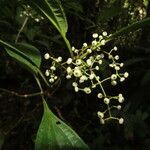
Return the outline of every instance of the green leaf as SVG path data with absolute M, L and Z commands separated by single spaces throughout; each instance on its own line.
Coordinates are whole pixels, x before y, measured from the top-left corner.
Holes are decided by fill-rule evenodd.
M 33 46 L 29 45 L 30 44 L 20 43 L 15 45 L 15 48 L 14 46 L 7 43 L 1 40 L 0 39 L 0 44 L 3 45 L 7 53 L 20 64 L 34 74 L 37 74 L 41 63 L 41 56 L 39 50 Z
M 57 29 L 61 34 L 65 35 L 68 29 L 68 26 L 65 14 L 62 7 L 60 3 L 60 1 L 56 0 L 49 0 L 51 1 L 45 0 L 31 0 L 29 1 L 27 0 L 31 6 L 37 10 L 50 20 L 51 22 Z
M 29 5 L 35 9 L 41 14 L 45 17 L 48 18 L 53 25 L 59 32 L 63 38 L 68 48 L 71 55 L 73 56 L 73 53 L 72 53 L 70 44 L 66 37 L 66 33 L 68 29 L 68 26 L 66 17 L 63 9 L 59 0 L 25 0 L 27 1 Z
M 41 55 L 39 50 L 35 47 L 29 44 L 25 43 L 17 43 L 16 46 L 19 50 L 25 54 L 38 68 L 40 68 L 41 62 Z
M 111 38 L 107 40 L 109 41 L 119 36 L 121 36 L 127 34 L 131 32 L 133 32 L 147 25 L 150 25 L 150 17 L 147 18 L 132 24 L 128 26 L 121 29 L 115 33 L 110 37 Z
M 58 118 L 54 115 L 48 107 L 47 103 L 44 100 L 43 102 L 44 108 L 44 112 L 43 116 L 37 135 L 35 143 L 35 150 L 86 150 L 90 149 L 88 147 L 83 141 L 71 128 Z

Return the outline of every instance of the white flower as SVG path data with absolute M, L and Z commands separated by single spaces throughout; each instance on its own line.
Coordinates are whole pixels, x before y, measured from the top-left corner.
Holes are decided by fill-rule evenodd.
M 96 66 L 95 69 L 98 70 L 99 70 L 99 66 Z
M 88 66 L 92 66 L 92 60 L 91 59 L 87 59 L 86 63 L 87 63 Z
M 124 123 L 124 119 L 122 118 L 119 119 L 119 124 L 123 124 Z
M 72 71 L 71 67 L 67 67 L 67 72 L 68 74 L 72 74 L 73 71 Z
M 71 75 L 67 75 L 66 78 L 69 79 L 71 78 Z
M 85 86 L 84 91 L 86 94 L 90 94 L 91 93 L 91 89 L 87 87 L 86 88 Z
M 101 58 L 104 58 L 104 54 L 102 54 L 104 53 L 100 54 Z
M 111 59 L 113 58 L 113 56 L 109 54 L 108 58 Z
M 97 62 L 101 65 L 102 64 L 102 60 L 100 60 Z
M 99 52 L 101 49 L 100 47 L 96 47 L 98 48 L 95 50 Z
M 49 70 L 46 70 L 45 73 L 46 76 L 49 76 L 50 75 Z
M 75 49 L 74 45 L 72 48 L 72 51 L 76 50 Z
M 124 76 L 126 79 L 129 75 L 129 73 L 127 72 L 126 73 L 125 71 Z
M 123 77 L 122 77 L 120 78 L 120 82 L 122 82 L 126 79 Z
M 54 71 L 56 70 L 56 67 L 55 66 L 51 66 L 50 69 Z
M 107 32 L 105 30 L 102 34 L 103 36 L 107 36 Z
M 111 77 L 112 80 L 116 80 L 117 79 L 117 75 L 116 74 L 112 74 Z
M 23 11 L 23 14 L 27 14 L 27 12 L 25 11 Z
M 88 79 L 84 74 L 82 77 L 81 75 L 79 82 L 82 83 L 86 80 Z
M 96 34 L 95 32 L 92 36 L 93 38 L 97 38 L 98 36 L 97 32 Z
M 102 93 L 98 93 L 97 97 L 101 99 L 103 96 L 103 94 Z
M 93 78 L 94 80 L 95 75 L 93 72 L 92 75 L 91 73 L 89 77 L 91 81 Z
M 92 88 L 96 88 L 96 85 L 94 84 L 93 83 Z
M 58 57 L 56 61 L 59 62 L 61 62 L 62 61 L 62 57 Z
M 117 54 L 115 57 L 116 60 L 119 60 L 119 56 Z
M 124 63 L 120 63 L 120 67 L 123 67 L 124 65 Z
M 97 55 L 96 58 L 98 60 L 102 59 L 101 58 L 101 55 Z
M 140 9 L 139 12 L 141 15 L 144 13 L 142 9 Z
M 82 63 L 81 59 L 77 59 L 76 62 L 77 65 L 80 65 Z
M 104 113 L 103 113 L 99 111 L 98 110 L 97 114 L 99 118 L 104 118 Z
M 79 83 L 83 83 L 85 80 L 80 79 L 79 82 Z
M 74 76 L 77 77 L 81 77 L 82 75 L 82 73 L 79 67 L 75 67 L 74 72 Z
M 68 58 L 67 63 L 67 64 L 71 64 L 72 62 L 72 58 Z
M 118 49 L 115 45 L 113 49 L 116 51 L 118 50 L 116 49 Z
M 123 97 L 123 95 L 121 93 L 117 96 L 119 97 Z
M 97 43 L 97 41 L 95 39 L 93 42 L 92 40 L 92 44 L 94 47 Z
M 102 45 L 105 45 L 106 43 L 105 39 L 104 41 L 103 39 L 101 42 Z
M 117 108 L 119 111 L 121 109 L 121 105 L 118 105 Z
M 115 66 L 115 70 L 118 70 L 116 71 L 120 70 L 120 67 L 119 66 Z
M 76 93 L 77 91 L 78 93 L 79 89 L 76 85 L 74 89 Z
M 44 57 L 46 60 L 50 58 L 50 56 L 47 52 L 44 56 Z
M 80 79 L 85 80 L 89 79 L 84 75 L 82 75 Z
M 119 103 L 123 103 L 124 102 L 124 98 L 122 94 L 119 94 L 118 97 L 118 101 Z
M 101 36 L 100 34 L 99 39 L 102 40 L 103 38 L 102 34 Z
M 54 76 L 54 78 L 56 81 L 58 77 L 56 76 Z
M 111 35 L 113 34 L 109 34 L 109 37 L 113 36 Z
M 53 77 L 56 75 L 52 74 L 50 76 L 51 78 L 55 78 Z
M 111 85 L 115 86 L 116 84 L 117 86 L 117 81 L 113 80 L 112 82 L 111 80 Z
M 96 76 L 96 80 L 99 80 L 101 78 L 98 76 Z
M 92 53 L 92 50 L 91 49 L 87 49 L 88 54 L 89 53 Z
M 87 43 L 83 43 L 83 46 L 86 47 L 87 47 Z
M 75 82 L 74 83 L 73 81 L 72 86 L 77 87 L 78 84 Z
M 115 66 L 113 64 L 109 64 L 109 67 L 113 68 Z
M 101 117 L 100 122 L 101 124 L 105 124 L 104 118 L 103 120 Z
M 92 62 L 94 59 L 94 58 L 95 57 L 91 56 L 88 58 L 91 59 Z
M 35 21 L 38 22 L 40 21 L 39 18 L 35 18 Z
M 53 83 L 54 81 L 53 77 L 52 79 L 51 77 L 49 80 L 50 83 Z
M 110 103 L 110 99 L 106 98 L 104 98 L 104 102 L 105 104 L 109 104 Z
M 75 51 L 73 52 L 78 53 L 79 50 L 75 49 Z

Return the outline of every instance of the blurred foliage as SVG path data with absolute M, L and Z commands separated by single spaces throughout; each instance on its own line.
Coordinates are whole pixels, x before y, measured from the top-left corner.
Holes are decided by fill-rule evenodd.
M 72 126 L 93 150 L 97 150 L 101 149 L 106 150 L 148 150 L 150 146 L 150 130 L 149 119 L 150 110 L 149 106 L 150 96 L 150 29 L 150 25 L 129 34 L 121 36 L 110 42 L 110 44 L 114 44 L 118 46 L 120 55 L 122 60 L 125 64 L 125 68 L 131 75 L 124 85 L 121 85 L 116 89 L 121 91 L 125 94 L 126 100 L 122 113 L 122 115 L 125 119 L 125 124 L 121 126 L 112 122 L 110 124 L 100 125 L 96 113 L 100 106 L 98 102 L 91 96 L 87 96 L 81 93 L 74 93 L 70 84 L 63 81 L 59 87 L 55 87 L 56 91 L 54 91 L 45 87 L 45 95 L 52 110 L 62 119 Z M 150 0 L 121 0 L 123 1 L 113 0 L 60 0 L 67 16 L 69 30 L 67 34 L 68 39 L 71 41 L 71 45 L 74 45 L 79 48 L 83 42 L 91 40 L 91 35 L 95 32 L 100 33 L 105 30 L 109 33 L 114 33 L 120 29 L 145 18 L 150 17 Z M 25 98 L 21 98 L 5 92 L 0 92 L 0 149 L 5 150 L 21 150 L 33 150 L 35 136 L 40 120 L 42 112 L 41 101 L 38 97 Z M 59 34 L 49 22 L 47 19 L 43 19 L 37 22 L 37 18 L 42 18 L 33 9 L 28 11 L 32 11 L 33 17 L 29 17 L 27 22 L 18 39 L 18 42 L 23 42 L 31 44 L 37 47 L 40 51 L 42 55 L 47 52 L 66 57 L 67 53 L 64 53 L 66 46 Z M 3 88 L 15 91 L 20 94 L 32 93 L 38 90 L 33 77 L 9 57 L 7 53 L 4 52 L 2 47 L 0 45 L 0 88 Z M 27 8 L 23 0 L 0 0 L 0 5 L 2 9 L 0 9 L 0 39 L 11 42 L 15 42 L 17 35 L 26 17 L 23 13 Z M 44 60 L 41 66 L 42 70 L 48 67 Z M 1 144 L 3 141 L 3 136 L 5 139 L 2 149 Z M 110 90 L 111 93 L 116 92 Z M 69 91 L 67 95 L 65 91 Z

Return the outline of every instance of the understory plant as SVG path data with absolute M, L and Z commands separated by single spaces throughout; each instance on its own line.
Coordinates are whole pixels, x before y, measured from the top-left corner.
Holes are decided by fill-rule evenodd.
M 64 10 L 59 0 L 24 0 L 24 10 L 20 13 L 20 17 L 25 17 L 23 24 L 19 31 L 17 36 L 13 44 L 0 40 L 0 43 L 4 48 L 9 55 L 22 66 L 33 74 L 39 88 L 40 92 L 35 94 L 40 96 L 42 100 L 44 110 L 42 119 L 36 136 L 35 143 L 35 150 L 44 150 L 75 149 L 83 150 L 89 149 L 88 145 L 79 137 L 75 131 L 55 115 L 53 113 L 49 108 L 44 96 L 44 91 L 41 83 L 44 83 L 49 88 L 54 88 L 59 82 L 63 80 L 71 82 L 74 92 L 83 92 L 88 95 L 94 93 L 95 100 L 98 100 L 100 105 L 104 103 L 104 107 L 96 113 L 99 118 L 101 124 L 105 124 L 109 121 L 114 121 L 122 125 L 125 121 L 123 117 L 113 112 L 113 110 L 121 111 L 122 105 L 125 99 L 122 92 L 115 95 L 109 95 L 109 92 L 105 89 L 106 83 L 114 88 L 120 82 L 124 82 L 129 75 L 129 73 L 123 69 L 124 63 L 120 61 L 120 58 L 118 53 L 119 49 L 117 46 L 112 44 L 108 47 L 107 45 L 118 37 L 136 30 L 150 23 L 150 18 L 145 19 L 135 23 L 120 30 L 113 34 L 108 34 L 105 30 L 101 33 L 92 33 L 92 41 L 87 43 L 86 40 L 79 49 L 74 45 L 70 45 L 71 41 L 68 40 L 66 36 L 68 29 L 68 25 Z M 59 56 L 51 52 L 49 53 L 45 52 L 44 56 L 41 55 L 40 51 L 34 46 L 27 43 L 19 43 L 18 40 L 20 35 L 27 23 L 29 18 L 31 18 L 38 23 L 44 20 L 48 19 L 56 30 L 59 32 L 63 40 L 66 45 L 66 50 L 65 52 L 67 57 Z M 44 57 L 48 64 L 48 67 L 43 74 L 40 68 L 41 66 L 41 61 L 43 57 Z M 107 75 L 104 73 L 107 71 Z

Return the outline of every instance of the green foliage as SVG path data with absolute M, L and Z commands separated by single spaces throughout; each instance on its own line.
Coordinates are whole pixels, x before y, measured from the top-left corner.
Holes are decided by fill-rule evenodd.
M 30 71 L 35 74 L 36 74 L 40 71 L 39 70 L 41 63 L 41 56 L 39 50 L 33 46 L 28 44 L 23 43 L 17 44 L 16 43 L 16 47 L 13 46 L 1 40 L 0 39 L 0 44 L 2 44 L 5 48 L 8 54 L 14 59 L 29 70 Z
M 68 29 L 68 26 L 65 14 L 62 7 L 60 3 L 60 1 L 56 0 L 52 0 L 50 1 L 46 0 L 42 0 L 36 1 L 38 0 L 31 0 L 33 1 L 28 1 L 28 3 L 30 3 L 32 7 L 36 9 L 39 13 L 44 15 L 47 19 L 48 18 L 53 25 L 59 32 L 63 38 L 67 45 L 71 55 L 72 55 L 70 44 L 66 37 L 66 33 Z
M 129 34 L 127 33 L 133 32 L 145 26 L 150 24 L 150 17 L 147 18 L 132 24 L 128 26 L 123 28 L 115 33 L 111 36 L 112 39 L 119 36 L 123 36 L 125 34 Z
M 49 150 L 53 149 L 54 150 L 86 150 L 90 149 L 88 147 L 76 133 L 67 125 L 53 114 L 48 107 L 45 101 L 43 101 L 44 108 L 44 112 L 42 120 L 38 131 L 35 143 L 35 150 L 41 150 L 45 149 Z
M 7 140 L 0 131 L 0 148 L 3 143 L 4 149 L 33 149 L 33 136 L 37 131 L 37 126 L 41 113 L 41 98 L 37 96 L 36 98 L 28 96 L 27 92 L 37 91 L 37 88 L 30 75 L 23 70 L 7 56 L 10 56 L 22 66 L 36 76 L 40 75 L 44 80 L 46 84 L 48 84 L 41 72 L 48 67 L 45 62 L 41 63 L 42 55 L 47 52 L 52 53 L 57 56 L 63 55 L 65 59 L 68 55 L 66 52 L 66 45 L 62 42 L 61 37 L 64 39 L 72 56 L 70 43 L 74 46 L 81 47 L 81 43 L 86 42 L 88 43 L 91 39 L 91 34 L 96 32 L 99 33 L 106 31 L 109 33 L 115 33 L 107 40 L 110 41 L 106 46 L 109 50 L 111 44 L 117 45 L 122 59 L 125 65 L 125 68 L 130 74 L 129 80 L 125 83 L 125 87 L 120 85 L 117 90 L 124 90 L 126 103 L 123 109 L 122 115 L 125 119 L 125 124 L 121 127 L 113 124 L 109 124 L 104 126 L 100 126 L 99 121 L 96 116 L 96 111 L 103 106 L 99 106 L 93 96 L 88 97 L 83 94 L 77 94 L 72 92 L 72 87 L 69 82 L 59 80 L 60 85 L 46 89 L 45 85 L 41 80 L 45 98 L 53 110 L 56 111 L 60 118 L 65 118 L 79 133 L 92 149 L 115 150 L 125 149 L 123 150 L 148 150 L 150 146 L 149 131 L 149 118 L 150 110 L 148 106 L 150 94 L 149 90 L 150 80 L 150 40 L 150 32 L 149 27 L 150 23 L 149 12 L 149 0 L 128 1 L 124 0 L 120 1 L 114 0 L 101 1 L 85 0 L 25 0 L 26 4 L 25 6 L 22 0 L 1 0 L 0 3 L 0 51 L 0 88 L 12 89 L 18 93 L 11 92 L 7 93 L 0 91 L 0 130 L 7 133 Z M 72 135 L 78 140 L 79 144 L 75 145 L 74 149 L 79 146 L 87 148 L 86 144 L 82 140 L 70 127 L 65 124 L 52 113 L 44 101 L 44 114 L 37 135 L 35 149 L 43 149 L 43 145 L 48 147 L 56 145 L 59 150 L 61 143 L 65 147 L 67 142 L 71 145 L 74 140 L 67 138 L 67 134 Z M 21 12 L 26 11 L 27 4 L 35 10 L 32 10 L 35 18 L 40 14 L 45 18 L 41 21 L 37 22 L 30 16 L 28 20 L 20 34 L 18 42 L 14 44 L 19 30 L 24 22 L 25 16 L 20 17 Z M 105 71 L 104 75 L 109 73 L 105 65 L 100 69 Z M 17 98 L 16 96 L 25 93 L 25 101 L 22 96 Z M 109 89 L 110 94 L 113 94 L 117 91 Z M 66 37 L 66 33 L 71 42 L 69 43 Z M 51 24 L 45 19 L 46 17 L 51 23 Z M 4 47 L 6 51 L 1 51 Z M 66 96 L 68 100 L 66 103 Z M 58 30 L 53 30 L 55 28 Z
M 49 1 L 45 0 L 40 1 L 42 0 L 36 1 L 37 0 L 32 0 L 31 2 L 30 0 L 31 6 L 32 6 L 37 9 L 38 9 L 41 14 L 42 12 L 44 16 L 48 18 L 51 22 L 57 29 L 62 35 L 66 35 L 66 33 L 68 29 L 67 21 L 62 7 L 59 1 L 58 0 L 54 0 L 47 2 Z

